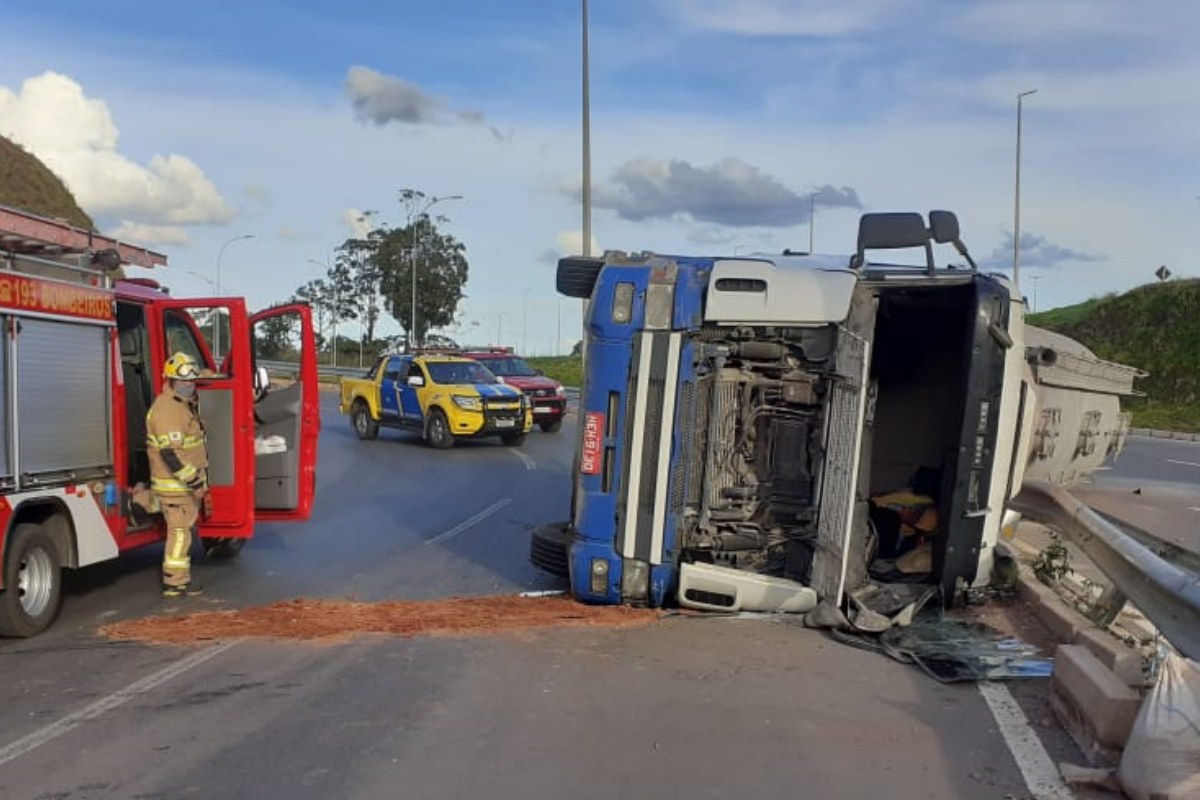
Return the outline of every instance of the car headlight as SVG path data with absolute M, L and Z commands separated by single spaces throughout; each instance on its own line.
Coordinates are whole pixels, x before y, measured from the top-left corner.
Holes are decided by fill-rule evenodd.
M 561 398 L 566 396 L 566 392 L 564 387 L 562 385 L 558 385 L 555 390 L 555 395 Z
M 477 411 L 481 409 L 481 403 L 480 398 L 466 395 L 452 395 L 453 402 L 460 408 L 466 410 Z

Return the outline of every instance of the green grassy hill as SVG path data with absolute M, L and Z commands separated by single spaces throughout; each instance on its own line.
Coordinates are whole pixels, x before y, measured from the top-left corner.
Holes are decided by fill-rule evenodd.
M 1134 426 L 1191 431 L 1200 431 L 1200 278 L 1145 285 L 1122 294 L 1094 298 L 1079 304 L 1030 315 L 1026 318 L 1032 324 L 1062 333 L 1081 342 L 1102 358 L 1137 367 L 1150 372 L 1136 386 L 1147 395 L 1145 399 L 1129 401 L 1126 405 L 1134 412 Z
M 95 227 L 91 218 L 84 212 L 61 180 L 36 157 L 5 137 L 0 136 L 0 205 L 19 209 L 50 218 L 60 218 L 78 227 L 91 230 Z

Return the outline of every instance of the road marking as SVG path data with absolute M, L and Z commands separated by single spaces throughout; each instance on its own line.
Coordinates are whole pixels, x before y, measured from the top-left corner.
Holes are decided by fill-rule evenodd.
M 1188 510 L 1197 511 L 1195 512 L 1200 512 L 1200 507 L 1188 507 Z
M 978 686 L 1022 775 L 1029 790 L 1037 800 L 1074 800 L 1074 795 L 1062 779 L 1056 767 L 1021 709 L 1005 685 L 997 682 L 981 681 Z
M 1178 460 L 1170 459 L 1166 459 L 1167 463 L 1195 467 L 1200 468 L 1200 463 Z
M 536 469 L 537 465 L 536 461 L 531 457 L 519 450 L 511 449 L 507 452 L 509 452 L 522 460 L 525 465 L 527 471 L 531 471 Z
M 428 545 L 445 541 L 464 532 L 510 504 L 512 500 L 507 498 L 496 502 L 466 520 L 426 541 L 424 544 Z
M 13 742 L 0 749 L 0 767 L 5 764 L 71 731 L 84 723 L 119 707 L 129 701 L 147 693 L 170 680 L 228 650 L 239 643 L 240 639 L 200 650 L 136 682 Z

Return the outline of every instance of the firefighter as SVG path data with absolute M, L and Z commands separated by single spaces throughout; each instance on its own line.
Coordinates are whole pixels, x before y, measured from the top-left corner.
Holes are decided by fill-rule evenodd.
M 167 531 L 162 570 L 162 593 L 164 597 L 201 594 L 201 588 L 191 580 L 189 553 L 200 506 L 207 493 L 207 454 L 205 432 L 198 413 L 195 381 L 201 375 L 195 360 L 189 354 L 177 352 L 165 362 L 163 373 L 166 385 L 147 413 L 147 444 L 151 474 L 151 487 L 154 498 L 165 519 Z

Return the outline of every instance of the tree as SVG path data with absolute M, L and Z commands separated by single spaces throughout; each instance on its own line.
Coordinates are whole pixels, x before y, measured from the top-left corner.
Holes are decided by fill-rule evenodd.
M 292 339 L 296 326 L 297 318 L 294 314 L 288 313 L 272 317 L 256 325 L 254 329 L 255 337 L 254 341 L 256 358 L 270 360 L 290 360 L 297 352 Z
M 439 230 L 438 223 L 446 221 L 444 217 L 432 218 L 424 212 L 412 216 L 413 203 L 425 199 L 425 194 L 411 190 L 402 190 L 401 201 L 409 204 L 410 218 L 403 228 L 380 227 L 373 232 L 375 239 L 373 258 L 380 275 L 380 285 L 387 310 L 409 334 L 410 342 L 420 344 L 431 329 L 447 326 L 453 322 L 468 275 L 469 265 L 465 256 L 465 246 L 454 237 Z M 413 321 L 413 267 L 416 271 L 416 319 Z

